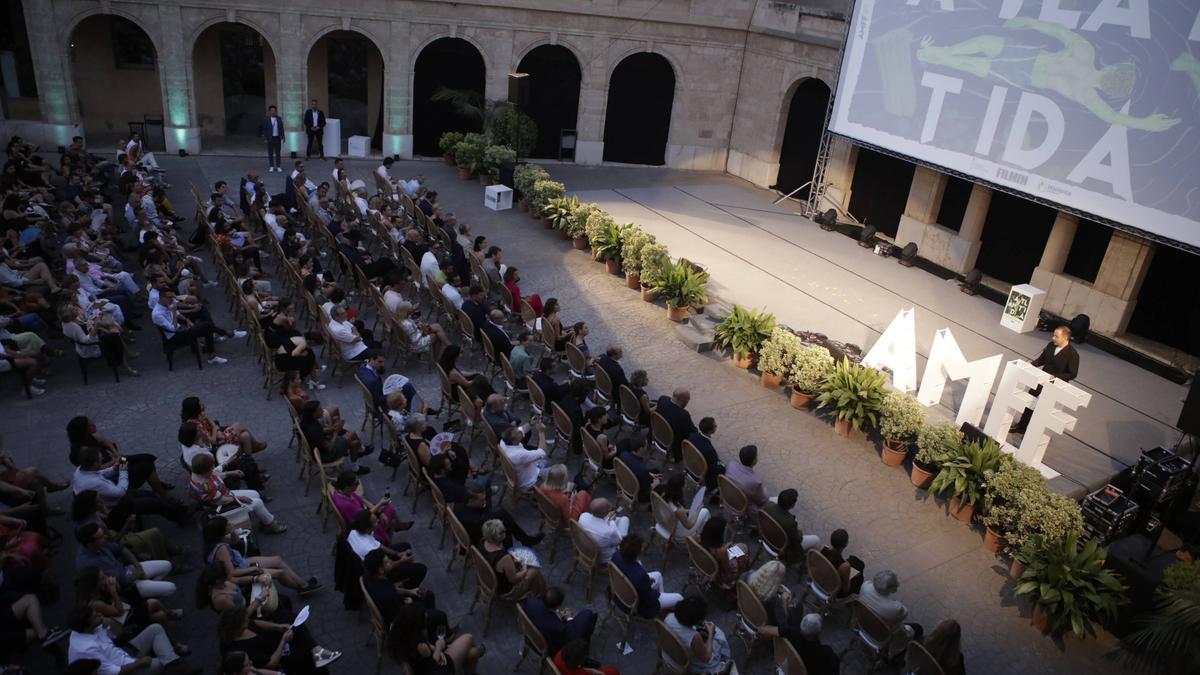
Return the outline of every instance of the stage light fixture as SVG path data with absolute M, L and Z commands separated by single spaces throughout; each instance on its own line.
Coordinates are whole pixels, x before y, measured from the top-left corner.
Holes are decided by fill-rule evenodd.
M 178 153 L 179 157 L 187 157 L 188 155 L 187 151 L 183 148 L 179 148 Z
M 297 151 L 291 151 L 290 154 L 290 158 L 293 160 L 297 159 Z
M 837 223 L 837 212 L 833 209 L 829 209 L 822 213 L 818 213 L 813 219 L 823 230 L 832 231 L 835 227 Z
M 968 295 L 976 295 L 982 280 L 982 272 L 976 268 L 966 275 L 960 285 L 960 291 Z
M 918 245 L 914 242 L 910 242 L 904 246 L 899 255 L 899 264 L 906 267 L 911 267 L 915 264 L 915 260 L 918 252 Z
M 875 242 L 875 237 L 878 229 L 872 225 L 866 225 L 862 230 L 859 236 L 859 246 L 866 248 L 874 248 Z
M 1090 317 L 1085 314 L 1079 314 L 1074 317 L 1069 324 L 1072 340 L 1081 344 L 1086 343 L 1090 328 Z

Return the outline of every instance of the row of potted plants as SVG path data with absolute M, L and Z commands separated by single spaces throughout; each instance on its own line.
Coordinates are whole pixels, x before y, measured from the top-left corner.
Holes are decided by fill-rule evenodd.
M 492 143 L 490 138 L 484 134 L 453 132 L 443 133 L 439 140 L 439 147 L 447 164 L 458 167 L 460 179 L 479 178 L 481 184 L 490 185 L 497 181 L 502 164 L 515 162 L 517 155 L 516 151 L 507 145 Z

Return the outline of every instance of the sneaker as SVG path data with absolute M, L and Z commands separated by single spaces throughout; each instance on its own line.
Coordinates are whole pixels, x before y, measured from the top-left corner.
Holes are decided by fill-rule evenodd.
M 32 380 L 32 384 L 41 387 L 47 384 L 47 380 L 43 378 L 34 377 Z
M 364 444 L 363 448 L 360 452 L 359 456 L 362 457 L 368 456 L 374 452 L 374 446 L 370 444 Z
M 213 355 L 208 361 L 209 364 L 219 365 L 228 363 L 228 359 L 219 356 Z
M 45 637 L 42 642 L 42 647 L 44 648 L 48 647 L 65 638 L 70 634 L 70 630 L 54 627 L 48 630 Z
M 33 396 L 40 396 L 45 394 L 46 390 L 37 386 L 31 385 L 29 389 Z
M 214 336 L 214 342 L 220 343 L 225 342 L 228 338 L 227 336 L 218 334 Z
M 298 595 L 304 596 L 321 590 L 323 586 L 320 582 L 311 578 L 306 586 L 298 591 Z
M 218 282 L 214 280 L 211 281 L 203 282 L 202 285 L 203 288 L 212 288 L 217 286 Z
M 370 473 L 371 469 L 366 466 L 360 466 L 354 473 L 359 476 L 362 476 Z
M 247 332 L 243 330 L 235 329 L 232 337 L 236 339 L 240 339 L 247 336 Z
M 342 657 L 342 653 L 339 651 L 334 651 L 332 652 L 328 652 L 328 655 L 323 658 L 318 657 L 314 659 L 314 664 L 316 668 L 323 668 L 333 663 Z
M 327 387 L 325 384 L 309 379 L 306 383 L 309 389 L 318 390 L 323 390 Z

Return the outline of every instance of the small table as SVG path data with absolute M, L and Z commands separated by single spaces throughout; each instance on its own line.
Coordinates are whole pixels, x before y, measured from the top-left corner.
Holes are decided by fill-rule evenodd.
M 513 191 L 510 187 L 503 185 L 493 185 L 485 188 L 484 206 L 492 210 L 510 210 L 512 207 Z

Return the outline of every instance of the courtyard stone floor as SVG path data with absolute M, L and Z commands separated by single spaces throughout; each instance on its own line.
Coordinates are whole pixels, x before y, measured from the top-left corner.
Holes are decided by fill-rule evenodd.
M 504 261 L 522 268 L 522 290 L 560 299 L 564 321 L 587 320 L 594 354 L 612 342 L 625 347 L 625 370 L 647 369 L 653 397 L 681 386 L 691 389 L 693 419 L 713 415 L 720 425 L 715 441 L 728 464 L 739 446 L 756 443 L 769 495 L 791 486 L 801 493 L 796 513 L 805 531 L 826 538 L 835 527 L 850 531 L 850 552 L 866 561 L 868 575 L 889 567 L 897 572 L 910 619 L 930 628 L 951 617 L 962 623 L 965 660 L 970 673 L 1107 673 L 1119 670 L 1111 657 L 1118 644 L 1107 632 L 1087 640 L 1046 638 L 1030 625 L 1031 606 L 1013 596 L 1005 561 L 982 550 L 980 533 L 947 516 L 944 502 L 912 487 L 905 472 L 882 465 L 873 441 L 839 438 L 823 418 L 791 409 L 784 392 L 763 390 L 756 378 L 714 354 L 695 354 L 678 341 L 661 305 L 645 303 L 620 280 L 520 211 L 494 212 L 484 209 L 480 184 L 457 179 L 454 169 L 436 161 L 399 162 L 392 175 L 424 174 L 446 208 L 504 250 Z M 230 363 L 198 370 L 184 351 L 169 374 L 147 315 L 136 347 L 142 376 L 115 383 L 104 369 L 92 368 L 90 386 L 83 386 L 72 356 L 57 360 L 47 395 L 27 402 L 11 378 L 5 379 L 0 430 L 18 464 L 35 464 L 58 479 L 70 476 L 64 427 L 72 415 L 87 414 L 127 452 L 156 453 L 163 478 L 183 489 L 176 438 L 179 403 L 185 396 L 200 395 L 212 416 L 224 424 L 240 420 L 271 447 L 258 457 L 273 474 L 270 509 L 291 526 L 286 535 L 259 537 L 264 553 L 282 555 L 303 575 L 317 575 L 327 589 L 304 600 L 312 605 L 310 624 L 318 642 L 346 653 L 332 672 L 371 672 L 376 652 L 363 616 L 345 611 L 332 584 L 334 526 L 323 531 L 315 512 L 317 489 L 304 496 L 289 444 L 289 417 L 279 396 L 266 401 L 256 358 L 242 340 L 217 346 Z M 438 548 L 438 531 L 427 529 L 432 505 L 423 495 L 414 514 L 419 526 L 405 534 L 431 572 L 426 580 L 455 624 L 481 638 L 484 611 L 469 612 L 475 581 L 469 578 L 463 595 L 456 594 L 458 568 L 447 575 L 448 548 Z M 631 654 L 618 653 L 616 623 L 604 624 L 606 579 L 597 574 L 591 603 L 586 602 L 578 574 L 567 589 L 569 607 L 593 606 L 603 621 L 591 643 L 594 658 L 636 675 L 652 673 L 656 663 L 652 628 L 644 624 L 634 629 Z M 173 199 L 190 232 L 194 211 L 188 184 L 205 194 L 214 181 L 225 178 L 233 187 L 247 170 L 265 171 L 261 158 L 208 156 L 163 158 Z M 191 606 L 195 572 L 174 578 L 180 589 L 171 606 L 186 608 L 185 619 L 168 627 L 174 638 L 194 647 L 193 660 L 214 673 L 217 660 L 214 615 Z M 657 184 L 739 183 L 729 176 L 646 169 L 603 168 L 588 172 L 586 189 Z M 479 673 L 512 671 L 522 644 L 513 608 L 496 606 Z M 75 548 L 65 517 L 52 523 L 68 536 L 55 556 L 52 571 L 63 588 L 63 598 L 47 609 L 49 623 L 61 623 L 70 604 Z M 774 673 L 768 646 L 760 644 L 749 655 L 732 634 L 734 612 L 718 607 L 709 616 L 728 633 L 741 673 Z M 362 420 L 362 398 L 348 376 L 313 396 L 340 407 L 354 429 Z M 377 500 L 389 487 L 407 518 L 409 500 L 399 498 L 407 478 L 403 469 L 394 483 L 373 457 L 364 463 L 375 470 L 363 480 L 367 497 Z M 437 377 L 426 360 L 399 367 L 434 406 L 438 397 Z M 840 652 L 851 644 L 847 614 L 836 611 L 826 622 L 823 639 Z M 192 549 L 192 563 L 199 565 L 200 531 L 157 522 L 172 539 Z M 687 552 L 675 549 L 666 568 L 667 590 L 679 590 L 686 580 Z M 556 563 L 544 569 L 550 583 L 563 585 L 571 560 L 569 540 L 560 538 Z M 204 291 L 221 326 L 233 326 L 224 298 L 215 289 Z M 870 661 L 853 648 L 843 658 L 843 673 L 868 672 Z M 31 648 L 27 662 L 33 672 L 58 672 L 51 658 Z M 346 163 L 352 178 L 368 178 L 376 162 L 352 160 Z M 539 520 L 532 504 L 521 504 L 514 513 L 530 530 Z M 309 174 L 319 183 L 332 169 L 330 162 L 310 161 Z M 644 510 L 636 513 L 633 529 L 646 534 L 652 521 Z M 263 174 L 270 191 L 281 191 L 285 174 Z M 664 568 L 657 549 L 645 562 L 648 569 Z M 67 509 L 66 493 L 51 496 L 54 504 Z M 401 671 L 385 656 L 384 672 Z M 521 670 L 532 673 L 537 667 L 527 658 Z M 612 485 L 606 482 L 599 494 L 612 495 Z M 799 592 L 799 579 L 788 581 Z

